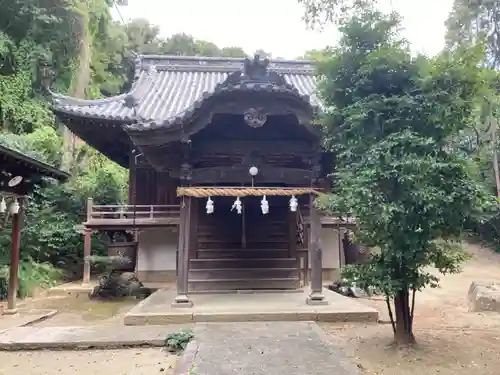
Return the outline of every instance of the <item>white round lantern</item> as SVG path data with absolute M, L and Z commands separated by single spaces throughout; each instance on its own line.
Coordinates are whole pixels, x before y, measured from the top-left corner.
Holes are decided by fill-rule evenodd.
M 259 171 L 257 167 L 255 166 L 251 166 L 249 170 L 249 174 L 253 177 L 255 177 L 257 175 Z

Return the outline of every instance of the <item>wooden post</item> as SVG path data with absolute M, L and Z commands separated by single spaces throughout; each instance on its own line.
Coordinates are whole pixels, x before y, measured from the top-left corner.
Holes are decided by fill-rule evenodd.
M 82 283 L 87 285 L 90 281 L 90 262 L 89 258 L 91 255 L 91 238 L 92 232 L 89 228 L 85 228 L 84 231 L 84 257 L 83 278 Z
M 179 231 L 178 252 L 177 286 L 177 295 L 172 303 L 172 307 L 191 307 L 194 305 L 188 296 L 188 283 L 189 261 L 189 253 L 191 238 L 191 220 L 190 220 L 192 209 L 192 198 L 188 196 L 183 197 L 181 202 Z
M 297 248 L 298 229 L 297 226 L 297 212 L 291 212 L 291 210 L 288 214 L 288 258 L 296 258 L 296 266 L 298 270 L 300 279 L 302 277 L 301 272 L 302 274 L 301 265 L 301 258 L 298 253 Z
M 12 238 L 11 243 L 10 266 L 9 274 L 8 295 L 8 299 L 7 310 L 3 313 L 9 314 L 13 314 L 17 313 L 17 302 L 18 280 L 20 253 L 21 230 L 23 218 L 24 207 L 25 203 L 24 199 L 19 199 L 20 208 L 18 213 L 13 215 L 12 220 Z
M 305 302 L 310 305 L 324 305 L 328 303 L 325 299 L 322 290 L 323 290 L 322 279 L 322 253 L 320 237 L 321 235 L 321 225 L 320 216 L 318 210 L 315 208 L 313 195 L 311 193 L 310 202 L 310 223 L 309 252 L 311 259 L 311 293 Z
M 93 198 L 88 198 L 87 200 L 86 209 L 87 221 L 90 221 L 92 218 L 92 212 L 93 202 Z
M 289 257 L 297 257 L 297 239 L 298 235 L 297 220 L 297 212 L 291 212 L 291 210 L 288 214 L 289 233 Z
M 198 233 L 199 211 L 199 200 L 194 198 L 191 199 L 190 223 L 190 231 L 189 254 L 189 259 L 197 258 L 198 246 L 197 237 L 198 239 Z

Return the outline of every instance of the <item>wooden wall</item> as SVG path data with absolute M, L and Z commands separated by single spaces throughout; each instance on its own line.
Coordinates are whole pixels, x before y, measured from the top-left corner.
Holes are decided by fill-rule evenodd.
M 135 194 L 137 205 L 170 205 L 179 204 L 179 199 L 176 195 L 176 190 L 179 185 L 179 181 L 170 177 L 167 172 L 160 172 L 155 170 L 149 166 L 140 166 L 135 169 L 131 167 L 130 172 L 129 204 L 134 204 L 134 185 L 136 185 Z

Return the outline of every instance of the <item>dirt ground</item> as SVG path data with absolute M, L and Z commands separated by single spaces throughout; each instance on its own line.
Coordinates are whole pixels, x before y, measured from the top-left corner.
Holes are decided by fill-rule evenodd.
M 425 290 L 417 295 L 415 322 L 415 333 L 418 344 L 414 349 L 396 350 L 389 346 L 392 338 L 392 329 L 390 324 L 357 325 L 347 325 L 321 324 L 322 328 L 329 334 L 333 342 L 338 343 L 365 374 L 390 375 L 406 375 L 422 373 L 428 375 L 500 375 L 500 313 L 476 313 L 468 312 L 466 295 L 471 281 L 500 281 L 500 255 L 472 244 L 468 247 L 474 258 L 465 265 L 462 274 L 441 277 L 441 288 Z M 384 299 L 373 299 L 359 299 L 360 302 L 368 304 L 380 310 L 382 320 L 389 320 Z
M 54 375 L 59 374 L 90 375 L 152 375 L 157 374 L 174 375 L 174 368 L 177 357 L 161 349 L 155 348 L 140 348 L 142 349 L 71 351 L 43 351 L 21 352 L 8 352 L 0 353 L 0 375 Z
M 51 351 L 0 352 L 0 375 L 51 375 L 71 373 L 77 375 L 149 375 L 156 374 L 173 375 L 177 357 L 160 348 L 136 348 L 135 349 L 109 350 Z M 58 310 L 57 314 L 50 318 L 33 325 L 40 326 L 65 326 L 116 325 L 118 330 L 123 324 L 123 315 L 140 301 L 133 299 L 122 301 L 101 301 L 89 300 L 85 294 L 78 297 L 72 296 L 46 297 L 23 301 L 21 305 L 23 309 L 44 310 Z

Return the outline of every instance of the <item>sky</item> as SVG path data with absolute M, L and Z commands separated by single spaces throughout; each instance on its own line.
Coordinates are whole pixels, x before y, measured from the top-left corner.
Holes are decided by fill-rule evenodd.
M 303 55 L 305 51 L 335 44 L 338 35 L 333 27 L 327 27 L 322 31 L 307 30 L 302 17 L 304 8 L 295 0 L 128 0 L 128 5 L 120 8 L 120 12 L 125 21 L 134 18 L 143 18 L 160 27 L 162 37 L 182 32 L 189 34 L 196 38 L 213 42 L 220 47 L 241 46 L 247 53 L 251 54 L 260 48 L 276 57 L 291 59 Z M 454 0 L 382 0 L 382 8 L 386 10 L 392 8 L 401 14 L 403 18 L 404 36 L 411 42 L 413 51 L 433 55 L 440 51 L 444 43 L 444 23 Z M 118 13 L 114 12 L 115 18 L 119 19 Z

